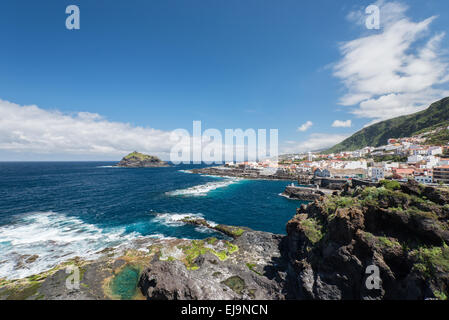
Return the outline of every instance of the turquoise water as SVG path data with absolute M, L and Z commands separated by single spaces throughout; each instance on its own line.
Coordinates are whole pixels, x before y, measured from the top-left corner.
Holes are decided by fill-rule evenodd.
M 111 285 L 111 290 L 113 295 L 119 297 L 124 300 L 131 300 L 137 293 L 137 287 L 139 279 L 140 274 L 140 270 L 136 267 L 127 265 L 113 278 Z
M 300 202 L 279 196 L 289 181 L 278 181 L 244 180 L 197 175 L 183 171 L 199 166 L 185 165 L 162 168 L 149 168 L 135 169 L 111 167 L 113 163 L 91 162 L 31 163 L 0 163 L 0 277 L 19 277 L 29 275 L 53 266 L 57 262 L 76 255 L 85 257 L 108 246 L 119 245 L 142 236 L 188 238 L 204 238 L 212 235 L 209 230 L 183 224 L 180 220 L 186 216 L 202 217 L 212 222 L 244 226 L 257 230 L 285 234 L 285 224 L 294 214 Z M 17 269 L 16 265 L 24 255 L 38 254 L 39 258 L 25 269 Z

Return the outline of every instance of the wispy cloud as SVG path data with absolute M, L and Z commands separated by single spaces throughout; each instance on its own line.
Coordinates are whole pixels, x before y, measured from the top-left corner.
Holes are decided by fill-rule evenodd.
M 245 155 L 250 159 L 255 159 L 266 151 L 248 147 L 248 143 L 237 141 L 232 145 L 225 145 L 224 141 L 212 139 L 206 135 L 199 137 L 191 137 L 187 129 L 182 128 L 183 132 L 157 130 L 153 128 L 136 126 L 126 123 L 110 121 L 95 113 L 81 112 L 70 114 L 42 109 L 35 105 L 23 106 L 11 102 L 0 100 L 0 160 L 69 160 L 73 159 L 84 160 L 117 160 L 126 154 L 134 150 L 158 156 L 165 160 L 176 160 L 171 158 L 171 152 L 183 150 L 185 153 L 182 161 L 190 161 L 191 146 L 200 144 L 203 148 L 203 161 L 224 160 L 221 158 L 217 159 L 210 156 L 212 150 L 223 151 L 223 156 L 232 159 L 234 155 Z M 277 145 L 277 141 L 269 141 Z
M 352 120 L 336 120 L 332 123 L 332 127 L 339 127 L 348 128 L 352 126 Z
M 304 132 L 311 128 L 313 126 L 313 122 L 309 121 L 306 122 L 297 128 L 297 131 Z
M 339 45 L 343 58 L 335 65 L 334 75 L 342 81 L 348 92 L 339 100 L 342 105 L 349 106 L 356 106 L 351 112 L 359 117 L 370 118 L 377 121 L 415 112 L 424 109 L 429 103 L 449 95 L 449 90 L 442 89 L 441 85 L 449 81 L 449 67 L 445 50 L 440 49 L 445 33 L 432 33 L 430 27 L 436 16 L 417 22 L 412 21 L 406 16 L 407 6 L 399 2 L 392 2 L 378 1 L 382 26 L 380 31 L 369 30 L 374 33 Z M 348 19 L 364 25 L 364 11 L 349 13 Z
M 28 106 L 21 106 L 17 104 L 0 100 L 0 150 L 12 152 L 39 154 L 59 154 L 100 156 L 104 158 L 114 159 L 134 150 L 154 154 L 167 159 L 170 151 L 170 132 L 143 127 L 133 126 L 129 124 L 109 121 L 94 113 L 82 112 L 72 115 L 66 114 L 56 111 L 47 111 L 34 105 Z
M 289 141 L 283 146 L 281 150 L 281 154 L 293 153 L 297 153 L 320 150 L 331 147 L 347 138 L 350 135 L 346 134 L 334 134 L 316 133 L 312 133 L 306 140 L 299 142 L 293 141 Z

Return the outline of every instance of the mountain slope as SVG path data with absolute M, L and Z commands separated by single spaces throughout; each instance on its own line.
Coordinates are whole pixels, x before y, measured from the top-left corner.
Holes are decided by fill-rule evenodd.
M 425 110 L 416 113 L 387 120 L 374 124 L 363 129 L 354 134 L 350 137 L 326 151 L 324 153 L 332 153 L 344 151 L 353 151 L 368 146 L 380 146 L 386 144 L 389 138 L 398 138 L 412 136 L 420 132 L 423 132 L 449 124 L 449 96 L 432 104 Z

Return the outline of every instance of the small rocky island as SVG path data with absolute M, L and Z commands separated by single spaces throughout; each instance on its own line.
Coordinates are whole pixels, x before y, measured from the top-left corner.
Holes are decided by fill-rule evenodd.
M 160 167 L 167 167 L 171 165 L 163 161 L 157 157 L 140 153 L 135 151 L 122 158 L 122 160 L 115 166 L 120 167 L 137 168 Z

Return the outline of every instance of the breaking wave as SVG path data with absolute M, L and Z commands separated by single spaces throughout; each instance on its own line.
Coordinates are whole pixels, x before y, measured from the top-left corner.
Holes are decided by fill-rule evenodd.
M 154 213 L 154 217 L 153 221 L 161 224 L 167 226 L 179 226 L 186 225 L 186 223 L 182 221 L 186 218 L 200 219 L 204 219 L 203 215 L 199 213 Z M 198 231 L 204 233 L 206 233 L 204 229 L 210 230 L 210 229 L 203 227 L 197 227 Z M 206 220 L 211 226 L 216 226 L 217 224 L 215 222 Z
M 209 182 L 205 184 L 195 186 L 183 189 L 166 192 L 166 195 L 171 196 L 205 196 L 211 191 L 221 188 L 228 187 L 229 185 L 237 183 L 243 179 L 236 178 L 226 178 L 226 179 L 218 181 Z
M 98 257 L 98 252 L 107 247 L 115 247 L 142 236 L 137 233 L 125 233 L 125 227 L 103 229 L 91 224 L 86 223 L 77 218 L 54 212 L 36 212 L 23 215 L 12 224 L 0 226 L 0 278 L 6 278 L 10 279 L 21 278 L 48 270 L 61 263 L 77 256 L 87 259 Z

